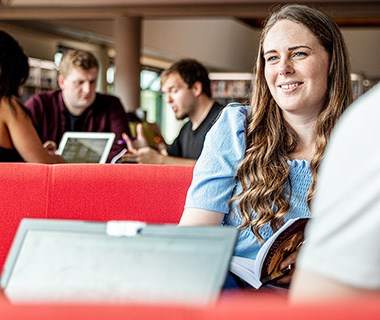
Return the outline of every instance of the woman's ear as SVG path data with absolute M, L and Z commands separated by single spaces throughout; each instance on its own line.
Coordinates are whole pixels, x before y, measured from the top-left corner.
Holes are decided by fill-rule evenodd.
M 198 97 L 199 96 L 203 93 L 203 87 L 201 82 L 199 81 L 195 81 L 191 89 L 194 95 L 194 96 Z

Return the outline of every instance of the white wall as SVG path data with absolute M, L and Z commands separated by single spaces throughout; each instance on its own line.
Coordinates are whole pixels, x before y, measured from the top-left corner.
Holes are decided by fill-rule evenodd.
M 179 19 L 142 19 L 142 53 L 147 56 L 165 60 L 170 63 L 184 57 L 195 58 L 213 70 L 244 72 L 251 71 L 256 52 L 257 32 L 243 23 L 231 18 L 205 18 Z M 74 34 L 79 29 L 87 43 L 102 41 L 109 47 L 114 40 L 114 23 L 110 20 L 92 20 L 86 21 L 68 20 L 59 22 L 59 29 L 66 34 Z M 46 27 L 54 21 L 45 21 Z
M 145 20 L 143 27 L 143 43 L 144 53 L 148 55 L 156 55 L 159 57 L 168 57 L 173 60 L 176 60 L 184 57 L 197 59 L 204 64 L 210 69 L 217 71 L 248 72 L 252 71 L 257 49 L 257 33 L 246 25 L 234 19 L 226 18 L 214 18 L 212 19 L 179 19 L 157 20 Z
M 370 79 L 380 79 L 380 61 L 379 57 L 380 49 L 380 28 L 343 28 L 342 30 L 350 56 L 352 72 L 361 74 Z

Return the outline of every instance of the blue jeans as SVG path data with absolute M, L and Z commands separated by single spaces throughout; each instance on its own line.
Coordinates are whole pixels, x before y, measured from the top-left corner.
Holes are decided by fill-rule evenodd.
M 238 289 L 243 289 L 249 287 L 249 285 L 248 285 L 237 276 L 232 273 L 229 270 L 228 272 L 225 283 L 223 287 L 223 290 Z

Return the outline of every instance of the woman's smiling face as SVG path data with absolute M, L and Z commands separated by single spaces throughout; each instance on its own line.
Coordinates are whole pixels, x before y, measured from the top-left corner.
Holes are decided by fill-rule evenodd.
M 263 48 L 265 64 L 265 78 L 272 96 L 283 111 L 285 118 L 294 115 L 301 115 L 309 117 L 316 117 L 321 109 L 325 100 L 328 82 L 329 56 L 325 49 L 320 43 L 315 35 L 304 25 L 287 20 L 280 20 L 269 30 L 263 42 Z

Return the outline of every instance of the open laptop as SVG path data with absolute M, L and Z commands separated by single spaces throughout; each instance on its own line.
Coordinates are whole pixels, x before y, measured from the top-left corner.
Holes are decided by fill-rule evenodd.
M 115 133 L 91 132 L 65 132 L 61 140 L 58 150 L 58 154 L 62 156 L 68 163 L 105 163 L 112 147 L 115 137 Z
M 179 227 L 175 225 L 151 225 L 130 221 L 91 222 L 68 220 L 36 219 L 23 219 L 20 225 L 5 264 L 1 279 L 1 287 L 8 298 L 13 302 L 88 303 L 124 303 L 128 302 L 196 304 L 205 305 L 216 301 L 224 283 L 237 236 L 237 229 L 232 227 Z

